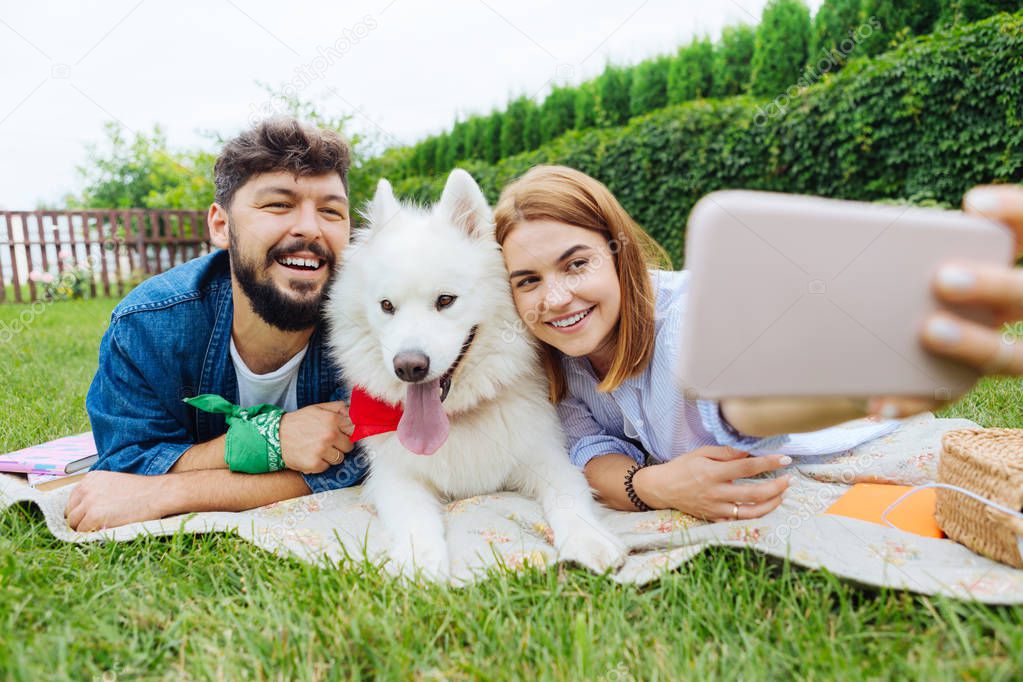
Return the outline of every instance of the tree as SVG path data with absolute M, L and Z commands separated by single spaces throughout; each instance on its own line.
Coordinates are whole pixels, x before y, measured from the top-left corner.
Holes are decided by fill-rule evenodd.
M 540 108 L 540 133 L 542 142 L 548 141 L 573 128 L 575 119 L 575 103 L 576 93 L 574 89 L 566 87 L 554 87 L 543 102 Z
M 667 105 L 667 89 L 668 73 L 671 62 L 670 57 L 662 56 L 642 62 L 634 67 L 630 93 L 630 111 L 633 116 L 639 115 Z
M 667 98 L 669 103 L 675 104 L 711 95 L 713 87 L 713 70 L 714 48 L 709 38 L 695 40 L 690 44 L 680 49 L 670 65 L 667 82 Z
M 425 146 L 422 141 L 412 146 L 413 151 L 408 162 L 413 175 L 425 175 L 428 171 L 429 163 L 426 159 L 426 151 Z
M 529 100 L 523 95 L 508 104 L 502 116 L 500 135 L 500 158 L 509 157 L 524 150 L 524 133 L 526 115 L 528 110 Z
M 465 126 L 464 143 L 465 151 L 465 159 L 483 159 L 483 147 L 485 123 L 485 119 L 480 116 L 472 116 L 467 119 Z
M 540 108 L 533 100 L 528 99 L 525 117 L 523 125 L 523 150 L 533 150 L 540 146 L 542 141 L 541 134 L 541 119 Z
M 501 135 L 503 119 L 501 112 L 493 111 L 486 119 L 483 131 L 482 150 L 484 155 L 483 158 L 489 163 L 494 163 L 501 158 Z
M 419 143 L 421 150 L 421 174 L 426 175 L 432 175 L 437 169 L 437 151 L 438 141 L 436 136 L 430 136 Z
M 452 169 L 458 162 L 467 158 L 466 151 L 467 121 L 456 121 L 449 136 L 448 162 L 447 166 Z
M 865 17 L 873 18 L 879 26 L 864 43 L 864 50 L 867 54 L 874 55 L 889 49 L 911 37 L 931 32 L 942 12 L 942 5 L 936 0 L 864 0 L 863 13 Z
M 726 26 L 722 32 L 720 43 L 714 51 L 713 64 L 713 88 L 712 95 L 716 97 L 727 97 L 742 94 L 748 91 L 750 85 L 751 65 L 755 42 L 755 29 L 747 25 Z
M 616 126 L 625 124 L 630 117 L 630 106 L 629 97 L 631 77 L 631 72 L 623 68 L 608 64 L 603 72 L 596 80 L 596 86 L 602 117 L 598 116 L 598 125 L 607 126 Z
M 446 133 L 441 133 L 436 138 L 436 144 L 434 150 L 434 168 L 437 173 L 443 173 L 452 167 L 453 163 L 450 160 L 450 136 Z
M 398 178 L 414 176 L 420 174 L 416 168 L 415 156 L 419 145 L 405 146 L 388 148 L 378 155 L 366 160 L 357 173 L 351 174 L 349 178 L 350 196 L 353 205 L 360 205 L 373 195 L 376 185 L 380 178 L 388 178 L 393 181 Z
M 802 0 L 770 0 L 763 11 L 761 22 L 757 30 L 752 66 L 751 91 L 755 96 L 772 97 L 781 94 L 798 81 L 807 59 L 809 39 L 811 29 L 809 9 Z
M 106 144 L 87 146 L 87 162 L 77 169 L 84 186 L 80 194 L 66 196 L 65 201 L 70 208 L 106 208 L 207 209 L 214 199 L 214 182 L 213 167 L 218 153 L 206 149 L 172 150 L 161 127 L 155 126 L 151 133 L 139 133 L 129 136 L 120 124 L 109 122 L 104 125 Z M 347 140 L 351 153 L 353 171 L 349 176 L 349 193 L 355 202 L 371 195 L 381 171 L 400 173 L 410 169 L 419 170 L 419 164 L 427 162 L 418 144 L 414 149 L 385 150 L 378 156 L 371 155 L 378 145 L 375 139 L 347 132 L 352 116 L 344 114 L 328 114 L 317 104 L 273 89 L 265 83 L 257 83 L 269 94 L 262 115 L 286 115 L 319 127 L 334 130 Z M 217 148 L 223 147 L 228 138 L 212 132 L 209 136 Z
M 942 0 L 942 9 L 939 19 L 939 25 L 949 25 L 971 23 L 1002 12 L 1013 13 L 1023 8 L 1023 1 L 1019 0 Z
M 574 130 L 583 130 L 597 125 L 600 109 L 596 85 L 595 81 L 588 81 L 579 85 L 575 92 L 574 113 Z
M 813 21 L 809 51 L 808 69 L 815 81 L 821 74 L 839 70 L 854 52 L 858 41 L 858 28 L 862 25 L 866 25 L 861 17 L 861 0 L 824 0 Z
M 122 125 L 109 121 L 104 127 L 108 149 L 92 144 L 87 149 L 87 162 L 76 169 L 85 187 L 79 196 L 69 195 L 65 200 L 69 208 L 154 208 L 207 209 L 214 199 L 213 170 L 215 155 L 207 151 L 173 151 L 169 147 L 161 126 L 154 126 L 152 133 L 138 133 L 131 137 L 126 136 Z

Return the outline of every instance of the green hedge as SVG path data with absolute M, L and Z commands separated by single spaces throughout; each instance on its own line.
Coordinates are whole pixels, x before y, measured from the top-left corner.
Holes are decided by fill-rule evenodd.
M 655 57 L 631 67 L 609 65 L 600 76 L 573 87 L 555 88 L 539 105 L 516 98 L 503 109 L 487 115 L 475 115 L 449 129 L 412 145 L 407 165 L 396 167 L 393 148 L 384 152 L 381 160 L 370 159 L 367 168 L 394 166 L 402 176 L 445 172 L 457 163 L 476 160 L 492 163 L 508 155 L 534 149 L 564 131 L 624 125 L 630 117 L 645 114 L 663 106 L 706 97 L 722 97 L 750 93 L 759 96 L 773 97 L 793 83 L 809 84 L 817 80 L 822 59 L 827 71 L 839 71 L 850 56 L 873 55 L 899 45 L 914 36 L 929 33 L 932 29 L 965 24 L 1005 11 L 1013 12 L 1023 8 L 1023 0 L 824 0 L 811 26 L 806 0 L 772 0 L 765 6 L 759 27 L 739 26 L 726 28 L 716 44 L 705 38 L 696 40 L 671 55 Z M 839 46 L 849 49 L 849 39 L 856 37 L 850 53 L 838 53 Z M 472 130 L 486 126 L 487 134 Z
M 661 110 L 617 128 L 570 132 L 540 148 L 490 164 L 475 161 L 463 165 L 478 180 L 491 201 L 495 201 L 502 187 L 537 163 L 558 163 L 575 167 L 604 181 L 633 216 L 678 259 L 682 256 L 683 228 L 691 207 L 704 193 L 723 188 L 744 188 L 802 193 L 861 200 L 902 199 L 957 205 L 966 189 L 980 182 L 1023 182 L 1023 11 L 920 38 L 878 58 L 853 60 L 843 71 L 797 93 L 789 102 L 756 100 L 748 97 L 690 102 Z M 444 183 L 444 175 L 401 178 L 394 184 L 398 194 L 424 201 L 437 200 Z

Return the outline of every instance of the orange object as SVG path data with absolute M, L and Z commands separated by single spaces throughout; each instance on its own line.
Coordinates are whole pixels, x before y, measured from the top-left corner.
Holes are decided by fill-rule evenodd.
M 852 485 L 850 490 L 835 502 L 825 513 L 858 519 L 887 526 L 882 519 L 882 515 L 886 508 L 904 494 L 913 489 L 909 486 L 863 483 Z M 935 515 L 936 489 L 923 489 L 905 499 L 888 514 L 888 521 L 901 530 L 927 537 L 941 538 L 946 537 L 938 525 Z

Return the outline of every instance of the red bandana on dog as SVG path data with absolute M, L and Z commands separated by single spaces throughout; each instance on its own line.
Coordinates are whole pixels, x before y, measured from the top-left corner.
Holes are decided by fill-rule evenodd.
M 394 405 L 373 397 L 360 387 L 356 386 L 351 391 L 349 410 L 349 416 L 354 425 L 354 430 L 350 440 L 354 443 L 366 437 L 396 430 L 403 414 L 403 409 L 401 405 Z
M 449 431 L 449 421 L 441 406 L 439 378 L 432 382 L 411 385 L 408 390 L 408 399 L 402 404 L 391 404 L 374 397 L 358 386 L 354 387 L 350 398 L 349 415 L 354 427 L 351 439 L 354 443 L 363 438 L 379 434 L 396 431 L 398 439 L 405 448 L 416 455 L 432 455 L 446 442 Z

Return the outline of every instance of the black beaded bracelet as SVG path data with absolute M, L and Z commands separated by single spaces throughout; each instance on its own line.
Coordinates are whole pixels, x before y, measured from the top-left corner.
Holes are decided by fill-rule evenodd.
M 633 484 L 633 478 L 636 472 L 643 468 L 643 465 L 637 463 L 632 466 L 625 475 L 625 488 L 628 498 L 639 511 L 652 511 L 653 509 L 642 500 L 635 491 Z

